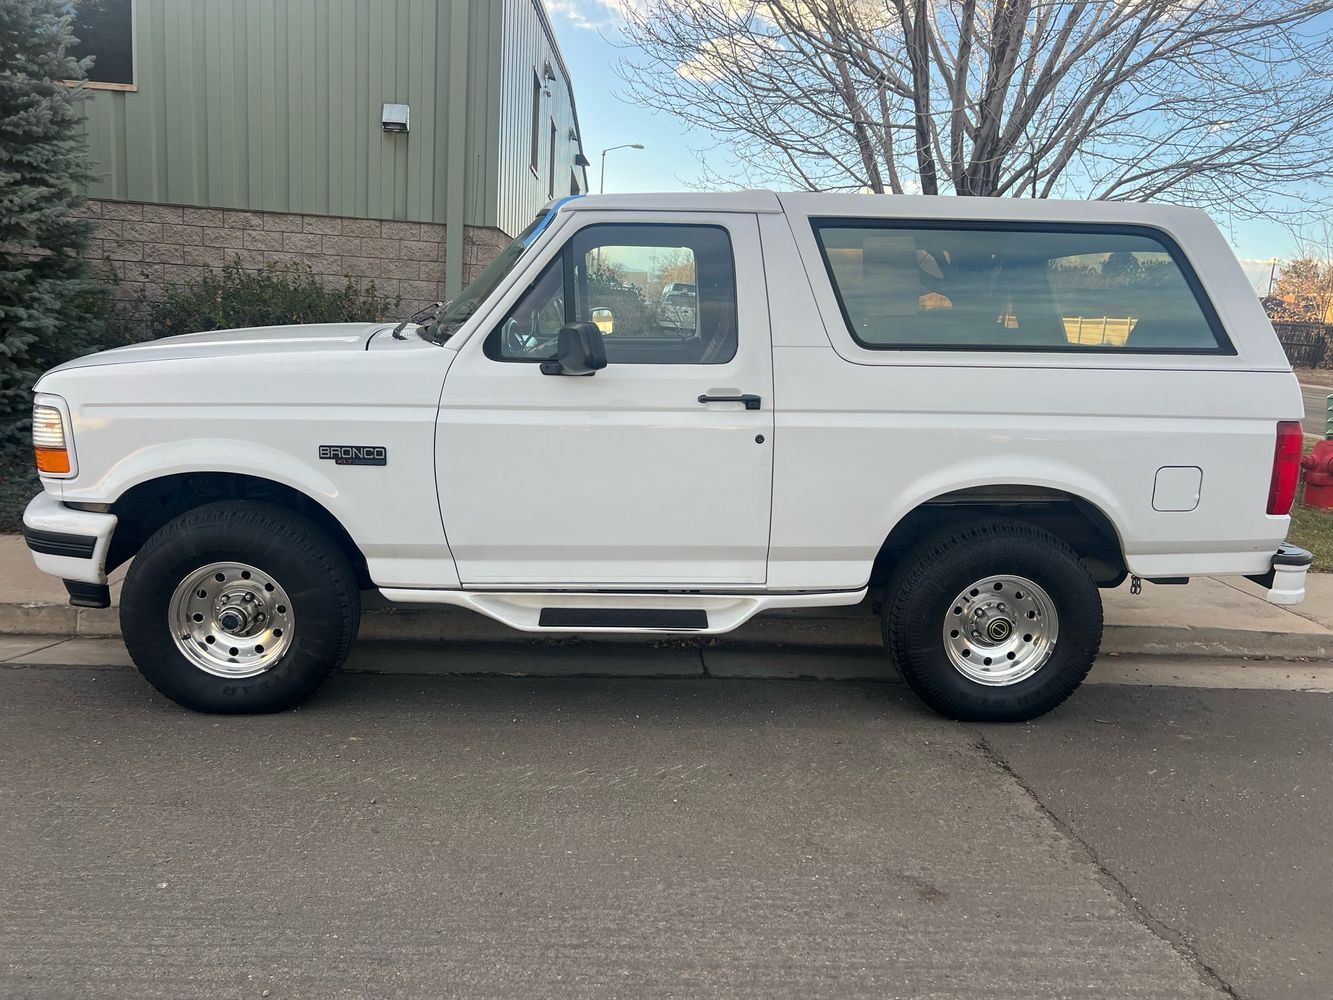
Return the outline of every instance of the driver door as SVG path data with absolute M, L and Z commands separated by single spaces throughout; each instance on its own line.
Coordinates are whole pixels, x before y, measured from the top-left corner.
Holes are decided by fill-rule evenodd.
M 463 586 L 598 589 L 748 589 L 765 584 L 771 500 L 773 412 L 769 319 L 756 219 L 747 215 L 699 216 L 664 214 L 587 213 L 588 222 L 531 262 L 495 315 L 503 317 L 469 337 L 447 375 L 439 412 L 436 445 L 438 488 L 446 531 Z M 553 358 L 561 325 L 593 321 L 603 335 L 609 366 L 589 376 L 543 375 L 539 362 Z M 714 399 L 745 395 L 747 402 Z

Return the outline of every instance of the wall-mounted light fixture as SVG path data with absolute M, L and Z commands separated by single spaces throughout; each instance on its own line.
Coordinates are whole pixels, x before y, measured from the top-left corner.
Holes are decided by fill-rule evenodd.
M 382 113 L 381 122 L 383 130 L 390 133 L 405 133 L 409 132 L 410 114 L 410 107 L 406 104 L 385 103 L 382 107 Z

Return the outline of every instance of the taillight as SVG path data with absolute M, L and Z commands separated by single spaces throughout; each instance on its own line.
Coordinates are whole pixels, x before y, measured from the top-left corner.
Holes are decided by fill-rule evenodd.
M 1298 477 L 1303 440 L 1302 424 L 1298 421 L 1280 421 L 1277 425 L 1277 432 L 1268 500 L 1267 513 L 1271 515 L 1288 515 L 1293 504 Z

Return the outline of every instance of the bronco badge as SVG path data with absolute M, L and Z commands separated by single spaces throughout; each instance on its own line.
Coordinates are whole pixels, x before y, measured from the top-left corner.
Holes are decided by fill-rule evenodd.
M 330 460 L 340 465 L 387 466 L 387 449 L 382 446 L 342 445 L 320 445 L 318 451 L 320 460 Z

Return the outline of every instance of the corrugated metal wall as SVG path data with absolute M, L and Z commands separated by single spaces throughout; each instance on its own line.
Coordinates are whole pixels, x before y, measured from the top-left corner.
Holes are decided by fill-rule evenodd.
M 536 6 L 541 0 L 504 0 L 493 5 L 504 9 L 501 107 L 489 117 L 500 125 L 497 203 L 499 227 L 512 234 L 529 224 L 536 210 L 547 200 L 550 184 L 552 121 L 556 146 L 554 194 L 558 197 L 569 194 L 574 161 L 580 144 L 570 138 L 577 126 L 563 62 L 543 29 L 543 17 Z M 538 98 L 538 115 L 536 171 L 532 169 L 531 149 L 534 71 L 544 87 Z M 576 171 L 581 187 L 587 183 L 582 169 Z M 545 68 L 549 64 L 556 79 L 545 79 Z
M 546 199 L 546 181 L 527 174 L 531 107 L 502 99 L 517 75 L 521 88 L 530 87 L 531 65 L 524 76 L 511 53 L 522 52 L 540 68 L 547 57 L 562 75 L 532 0 L 137 0 L 137 93 L 96 92 L 88 108 L 88 136 L 102 176 L 89 192 L 92 197 L 215 207 L 450 223 L 451 219 L 517 231 Z M 411 132 L 406 135 L 385 134 L 378 123 L 383 102 L 403 102 L 411 105 Z M 501 162 L 501 138 L 517 130 L 523 134 L 521 188 L 512 188 L 519 173 Z M 551 108 L 564 135 L 571 125 L 563 79 L 552 83 Z M 577 145 L 568 143 L 558 158 L 567 177 Z M 506 164 L 517 154 L 505 147 Z

